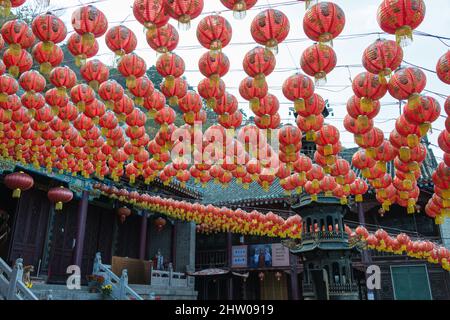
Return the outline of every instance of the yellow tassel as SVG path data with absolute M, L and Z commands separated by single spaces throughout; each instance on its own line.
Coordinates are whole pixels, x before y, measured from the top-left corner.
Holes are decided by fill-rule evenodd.
M 362 99 L 361 97 L 360 104 L 361 110 L 366 113 L 371 113 L 373 110 L 373 100 L 369 98 L 363 97 Z
M 21 194 L 21 189 L 15 189 L 14 188 L 12 197 L 15 198 L 20 198 Z
M 315 202 L 317 202 L 318 199 L 318 195 L 316 194 L 312 194 L 311 196 L 311 200 Z
M 332 154 L 333 150 L 333 146 L 330 144 L 328 144 L 324 146 L 324 155 L 327 156 Z
M 83 46 L 90 47 L 92 47 L 93 46 L 95 41 L 95 37 L 93 33 L 86 33 L 82 35 L 82 42 Z
M 57 202 L 55 208 L 55 210 L 59 211 L 62 210 L 63 206 L 63 203 L 61 202 Z
M 421 136 L 425 136 L 427 134 L 431 127 L 431 123 L 430 122 L 427 122 L 423 123 L 419 125 L 419 129 Z
M 413 35 L 411 27 L 407 25 L 406 25 L 397 29 L 395 33 L 397 42 L 401 47 L 405 47 L 409 45 L 413 40 Z
M 361 194 L 357 194 L 355 197 L 355 201 L 358 202 L 362 202 L 363 200 L 363 196 Z
M 296 99 L 294 103 L 294 107 L 297 112 L 305 111 L 305 102 L 303 98 L 299 98 L 301 99 Z
M 407 147 L 401 147 L 399 151 L 399 156 L 401 161 L 406 162 L 408 162 L 410 160 L 411 156 L 411 149 Z

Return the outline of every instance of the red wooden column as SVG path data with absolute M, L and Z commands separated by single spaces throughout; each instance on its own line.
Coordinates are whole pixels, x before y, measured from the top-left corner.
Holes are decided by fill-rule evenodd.
M 174 222 L 172 227 L 171 242 L 171 250 L 172 262 L 173 270 L 176 270 L 176 258 L 177 250 L 176 246 L 177 232 L 177 225 L 175 221 Z
M 77 217 L 77 229 L 76 233 L 75 246 L 73 258 L 73 264 L 81 268 L 82 264 L 82 260 L 84 244 L 85 233 L 87 217 L 89 197 L 89 191 L 83 191 L 82 196 L 79 202 L 78 212 Z
M 139 259 L 141 260 L 146 260 L 147 240 L 148 222 L 147 213 L 143 211 L 141 219 L 140 239 L 140 244 Z

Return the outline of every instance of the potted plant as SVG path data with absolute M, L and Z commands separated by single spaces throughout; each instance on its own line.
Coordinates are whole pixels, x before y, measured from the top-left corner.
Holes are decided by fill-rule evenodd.
M 112 286 L 110 283 L 109 285 L 105 285 L 101 287 L 101 291 L 104 299 L 109 299 L 111 297 L 112 291 Z
M 89 275 L 87 276 L 89 292 L 93 293 L 97 293 L 101 291 L 102 286 L 104 282 L 104 277 L 99 275 Z

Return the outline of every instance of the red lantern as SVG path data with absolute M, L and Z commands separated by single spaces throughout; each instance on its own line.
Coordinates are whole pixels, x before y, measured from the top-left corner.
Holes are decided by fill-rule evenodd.
M 264 98 L 268 93 L 268 87 L 267 83 L 265 83 L 260 87 L 256 87 L 254 79 L 250 77 L 246 77 L 245 79 L 241 81 L 239 88 L 240 95 L 246 100 L 250 101 L 250 106 L 251 108 L 260 106 L 259 105 L 260 99 Z
M 411 123 L 419 126 L 421 136 L 425 135 L 431 127 L 431 123 L 437 120 L 441 112 L 441 108 L 437 100 L 431 97 L 427 96 L 419 96 L 417 102 L 412 106 L 408 103 L 404 108 L 403 112 L 405 119 Z
M 26 191 L 32 188 L 34 184 L 34 182 L 33 178 L 29 175 L 23 172 L 15 172 L 5 176 L 4 181 L 5 184 L 8 188 L 13 190 L 13 198 L 20 198 L 21 192 Z
M 85 84 L 80 84 L 73 87 L 70 92 L 71 99 L 73 103 L 75 103 L 80 111 L 83 112 L 86 105 L 91 103 L 96 99 L 94 90 L 89 86 Z
M 412 31 L 421 24 L 425 16 L 425 4 L 423 0 L 383 0 L 378 9 L 377 20 L 382 30 L 391 34 L 395 34 L 397 41 L 400 45 L 405 46 L 413 39 Z
M 154 86 L 152 81 L 145 76 L 144 76 L 137 79 L 134 87 L 133 88 L 129 88 L 130 92 L 135 96 L 135 100 L 136 105 L 141 106 L 143 105 L 145 97 L 148 97 L 152 95 L 154 91 Z
M 216 84 L 211 82 L 210 80 L 206 78 L 199 82 L 197 89 L 198 92 L 202 98 L 206 100 L 206 104 L 211 108 L 214 108 L 217 103 L 217 100 L 221 98 L 224 95 L 225 91 L 225 84 L 222 79 Z
M 335 127 L 331 125 L 325 125 L 317 132 L 317 136 L 315 141 L 317 145 L 324 146 L 324 155 L 326 156 L 332 154 L 332 145 L 337 144 L 339 141 L 340 135 L 339 130 Z
M 322 2 L 311 7 L 305 14 L 303 21 L 303 28 L 307 36 L 312 40 L 321 43 L 332 43 L 332 40 L 336 38 L 343 30 L 345 25 L 345 15 L 342 9 L 336 4 L 329 2 Z
M 311 79 L 300 73 L 298 73 L 285 80 L 282 88 L 284 96 L 289 100 L 294 102 L 294 107 L 296 111 L 303 110 L 305 109 L 305 101 L 313 95 L 314 91 L 314 84 Z
M 165 82 L 167 81 L 162 82 L 160 86 L 161 91 L 166 97 L 168 99 L 169 105 L 174 106 L 178 104 L 178 100 L 182 98 L 186 95 L 188 85 L 185 79 L 181 78 L 176 78 L 172 86 L 169 82 Z
M 64 54 L 62 50 L 59 46 L 53 46 L 51 51 L 48 52 L 44 50 L 44 42 L 39 42 L 32 48 L 32 55 L 35 61 L 40 64 L 40 72 L 44 74 L 49 74 L 52 68 L 57 66 L 61 64 L 64 58 Z
M 261 12 L 253 19 L 251 26 L 251 33 L 254 40 L 259 44 L 264 45 L 268 49 L 272 51 L 276 54 L 278 51 L 278 44 L 285 40 L 289 33 L 290 29 L 290 24 L 288 19 L 286 15 L 280 11 L 275 9 L 268 9 Z
M 368 190 L 368 186 L 365 181 L 360 179 L 356 179 L 350 186 L 350 188 L 351 194 L 355 196 L 355 201 L 357 202 L 361 202 L 363 201 L 363 197 L 362 197 Z
M 32 57 L 26 50 L 22 49 L 17 53 L 15 53 L 9 49 L 4 52 L 3 57 L 3 61 L 9 73 L 13 76 L 17 78 L 20 74 L 27 71 L 31 69 L 33 62 Z
M 166 107 L 156 112 L 154 120 L 157 123 L 163 128 L 163 130 L 167 129 L 168 125 L 173 124 L 175 120 L 176 115 L 174 110 L 170 107 Z
M 228 114 L 228 116 L 232 114 L 238 110 L 238 102 L 235 96 L 227 92 L 225 92 L 225 94 L 218 100 L 217 105 L 212 109 L 219 115 L 223 115 Z M 226 121 L 225 119 L 222 120 Z
M 105 103 L 106 107 L 112 110 L 114 107 L 115 102 L 117 102 L 121 100 L 124 96 L 124 90 L 121 85 L 114 80 L 110 80 L 103 82 L 100 86 L 98 90 L 99 95 Z
M 118 56 L 122 56 L 130 53 L 136 49 L 137 43 L 137 39 L 135 34 L 130 29 L 122 25 L 112 27 L 108 30 L 105 37 L 105 41 L 109 49 L 114 52 Z
M 399 100 L 404 100 L 408 99 L 409 105 L 412 106 L 416 105 L 418 103 L 419 95 L 422 92 L 426 85 L 426 76 L 423 71 L 417 68 L 409 67 L 400 69 L 394 73 L 389 82 L 388 87 L 389 92 L 391 96 Z
M 127 217 L 129 217 L 131 214 L 131 210 L 129 208 L 125 207 L 122 207 L 117 210 L 117 214 L 120 218 L 121 223 L 124 223 Z
M 298 116 L 296 120 L 296 123 L 298 127 L 299 127 L 301 131 L 306 133 L 306 140 L 309 141 L 314 141 L 316 136 L 316 131 L 320 130 L 324 123 L 324 117 L 321 115 L 315 116 L 317 115 L 313 115 L 306 117 Z
M 336 55 L 334 51 L 331 47 L 326 46 L 322 46 L 318 44 L 314 44 L 306 49 L 302 54 L 301 59 L 301 67 L 304 72 L 309 75 L 314 77 L 317 83 L 326 82 L 326 75 L 332 71 L 335 67 L 337 63 L 337 59 Z
M 70 202 L 73 198 L 73 193 L 72 191 L 68 189 L 63 187 L 58 187 L 60 188 L 53 188 L 48 191 L 48 197 L 51 202 L 55 203 L 55 210 L 62 210 L 64 202 L 65 203 L 66 203 Z
M 181 57 L 176 54 L 172 53 L 165 53 L 158 57 L 156 64 L 156 69 L 159 74 L 163 77 L 169 86 L 173 86 L 175 79 L 181 77 L 184 73 L 185 69 L 185 65 L 184 61 Z
M 165 2 L 165 10 L 169 16 L 178 21 L 181 29 L 188 30 L 190 27 L 190 22 L 201 14 L 204 4 L 203 0 L 171 0 Z
M 265 77 L 271 74 L 275 68 L 276 62 L 275 57 L 271 51 L 268 51 L 261 47 L 256 47 L 245 55 L 243 62 L 243 67 L 245 72 L 251 77 L 255 78 L 257 88 L 258 87 L 262 87 L 265 81 Z
M 441 81 L 447 84 L 450 84 L 450 50 L 448 50 L 445 54 L 440 57 L 436 66 L 436 71 L 438 76 Z
M 367 112 L 371 112 L 373 107 L 373 101 L 381 99 L 386 94 L 387 90 L 387 86 L 385 82 L 381 80 L 381 79 L 378 75 L 367 72 L 364 72 L 357 75 L 353 80 L 352 84 L 352 88 L 356 96 L 361 99 L 361 108 Z
M 230 66 L 230 62 L 227 56 L 222 52 L 217 53 L 213 54 L 210 52 L 205 52 L 201 57 L 198 64 L 199 70 L 204 76 L 210 79 L 213 83 L 217 83 L 219 79 L 227 74 L 229 70 Z
M 19 81 L 20 86 L 26 91 L 35 93 L 37 92 L 41 92 L 45 89 L 46 83 L 46 81 L 44 77 L 38 72 L 34 70 L 32 70 L 24 73 L 20 76 Z
M 223 5 L 227 8 L 231 10 L 233 10 L 233 14 L 236 19 L 244 19 L 246 15 L 246 11 L 252 8 L 257 2 L 257 0 L 220 0 Z
M 152 32 L 157 28 L 159 28 L 167 24 L 170 18 L 165 9 L 165 0 L 135 0 L 133 6 L 133 13 L 138 22 L 142 24 Z
M 154 223 L 156 227 L 158 232 L 161 232 L 164 228 L 167 222 L 164 218 L 160 217 L 158 218 L 154 221 Z
M 264 98 L 260 99 L 260 102 L 258 106 L 254 106 L 252 109 L 256 116 L 263 117 L 266 115 L 272 116 L 276 114 L 278 112 L 279 108 L 280 105 L 278 100 L 275 96 L 271 94 L 267 94 Z
M 52 84 L 56 87 L 58 88 L 58 92 L 61 93 L 66 93 L 66 89 L 70 89 L 71 88 L 76 84 L 77 78 L 75 72 L 73 71 L 68 67 L 56 67 L 51 71 L 49 79 Z
M 124 55 L 120 60 L 117 68 L 122 75 L 126 78 L 126 83 L 128 89 L 133 88 L 136 84 L 136 79 L 144 76 L 147 70 L 147 66 L 143 58 L 133 53 L 129 53 L 131 54 Z
M 18 54 L 21 49 L 26 49 L 32 46 L 35 41 L 35 37 L 31 29 L 25 21 L 15 19 L 5 22 L 1 28 L 1 33 L 3 40 L 7 43 L 14 54 Z
M 44 43 L 43 47 L 46 52 L 52 51 L 54 44 L 62 42 L 65 38 L 67 34 L 67 29 L 63 21 L 56 16 L 50 13 L 45 13 L 47 14 L 42 14 L 34 18 L 32 22 L 32 30 L 35 36 Z
M 367 121 L 368 119 L 372 119 L 376 117 L 378 114 L 380 110 L 380 102 L 377 100 L 372 100 L 372 106 L 364 110 L 361 107 L 361 99 L 354 95 L 348 100 L 347 105 L 347 111 L 350 116 L 360 121 Z M 371 110 L 369 111 L 366 110 Z
M 83 42 L 82 38 L 83 37 L 76 33 L 73 33 L 69 38 L 67 43 L 67 47 L 69 51 L 75 58 L 75 63 L 77 66 L 81 66 L 85 64 L 87 59 L 93 57 L 97 54 L 99 50 L 99 46 L 97 40 L 93 39 L 92 43 Z
M 388 76 L 395 70 L 399 67 L 403 59 L 403 50 L 395 41 L 382 39 L 378 39 L 372 44 L 367 48 L 365 49 L 362 62 L 366 70 L 374 74 L 378 74 L 382 78 Z
M 179 40 L 179 36 L 177 30 L 168 22 L 166 25 L 159 28 L 154 31 L 148 30 L 146 36 L 147 42 L 152 49 L 159 53 L 164 53 L 172 51 L 177 47 Z
M 106 17 L 102 11 L 91 5 L 81 7 L 74 11 L 71 18 L 71 22 L 74 29 L 78 34 L 82 36 L 82 43 L 93 45 L 95 39 L 105 34 L 108 28 L 108 22 Z
M 232 34 L 232 30 L 231 26 L 227 20 L 221 16 L 217 15 L 211 15 L 202 19 L 199 23 L 197 27 L 197 38 L 201 45 L 208 49 L 212 51 L 219 51 L 223 48 L 228 45 L 231 40 Z
M 148 114 L 149 118 L 154 118 L 155 113 L 165 107 L 166 101 L 166 99 L 164 95 L 159 91 L 158 90 L 154 90 L 152 94 L 144 99 L 143 107 L 147 110 L 148 110 Z

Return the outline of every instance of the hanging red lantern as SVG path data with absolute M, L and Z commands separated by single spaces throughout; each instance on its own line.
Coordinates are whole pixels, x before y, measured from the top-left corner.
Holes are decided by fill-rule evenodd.
M 199 16 L 203 10 L 204 4 L 203 0 L 170 0 L 165 2 L 165 12 L 171 17 L 179 22 L 179 27 L 184 30 L 189 30 L 191 21 L 192 20 Z
M 131 214 L 131 210 L 129 208 L 125 207 L 120 207 L 122 208 L 117 209 L 117 215 L 119 216 L 121 223 L 124 223 L 127 217 L 129 217 Z
M 272 51 L 276 54 L 278 51 L 278 46 L 281 42 L 285 40 L 289 33 L 290 29 L 290 24 L 288 19 L 286 15 L 280 11 L 275 9 L 268 9 L 259 13 L 253 20 L 251 26 L 251 33 L 254 40 L 259 44 L 264 45 L 268 49 Z
M 390 76 L 392 72 L 398 68 L 403 60 L 403 50 L 395 41 L 383 39 L 379 39 L 365 49 L 362 60 L 364 68 L 368 71 L 374 74 L 378 74 L 382 79 L 385 77 Z
M 411 123 L 419 126 L 421 136 L 424 136 L 428 132 L 431 127 L 431 124 L 439 118 L 441 112 L 441 108 L 437 100 L 431 97 L 427 96 L 419 96 L 417 102 L 411 107 L 409 103 L 404 106 L 403 112 L 405 119 Z
M 147 66 L 145 60 L 139 56 L 133 53 L 131 53 L 123 56 L 120 60 L 118 64 L 117 68 L 122 75 L 126 78 L 126 84 L 128 89 L 133 88 L 136 84 L 136 79 L 144 76 L 147 70 Z
M 260 99 L 264 98 L 268 93 L 268 87 L 267 83 L 265 83 L 260 87 L 256 87 L 254 79 L 250 77 L 246 77 L 245 79 L 241 81 L 239 88 L 240 95 L 246 100 L 250 101 L 250 106 L 251 108 L 260 106 L 259 105 Z
M 384 140 L 384 134 L 382 130 L 376 127 L 374 127 L 366 133 L 364 134 L 359 135 L 355 135 L 355 143 L 359 146 L 364 149 L 368 149 L 366 151 L 371 157 L 374 153 L 374 148 L 376 148 L 382 144 Z
M 82 36 L 77 33 L 73 33 L 69 38 L 67 43 L 67 47 L 69 51 L 75 58 L 75 63 L 77 66 L 81 66 L 85 64 L 87 59 L 94 57 L 98 53 L 99 49 L 99 45 L 97 41 L 93 39 L 92 43 L 83 42 Z
M 267 115 L 272 116 L 276 114 L 279 110 L 280 104 L 279 105 L 279 100 L 275 96 L 271 94 L 267 94 L 264 98 L 260 99 L 259 105 L 253 107 L 252 110 L 255 115 L 260 117 L 264 117 Z
M 58 187 L 60 188 L 53 188 L 49 190 L 47 194 L 48 198 L 51 202 L 55 203 L 55 210 L 62 210 L 64 202 L 65 203 L 66 203 L 70 202 L 73 198 L 73 193 L 72 191 L 68 189 L 63 187 Z
M 385 82 L 381 80 L 381 79 L 378 75 L 367 72 L 364 72 L 357 75 L 353 80 L 352 84 L 352 88 L 356 96 L 361 99 L 361 109 L 367 112 L 371 112 L 373 107 L 373 100 L 379 100 L 384 97 L 387 91 L 387 86 Z
M 188 85 L 186 80 L 182 78 L 176 78 L 172 86 L 169 82 L 162 82 L 160 86 L 161 92 L 165 95 L 168 100 L 170 106 L 174 106 L 178 104 L 178 100 L 182 98 L 186 95 L 187 91 Z
M 71 88 L 76 84 L 77 80 L 77 78 L 75 72 L 73 71 L 68 67 L 56 67 L 51 71 L 49 79 L 52 84 L 58 89 L 58 93 L 61 94 L 66 94 L 66 90 Z
M 407 143 L 409 147 L 414 147 L 418 145 L 420 141 L 421 134 L 419 126 L 412 123 L 407 120 L 403 114 L 396 120 L 395 127 L 396 131 L 401 135 L 407 138 Z
M 67 34 L 67 29 L 63 21 L 59 18 L 51 13 L 47 13 L 39 15 L 33 19 L 32 24 L 32 30 L 34 34 L 37 38 L 43 42 L 43 49 L 48 52 L 52 51 L 54 45 L 63 41 Z
M 328 43 L 332 44 L 332 40 L 336 38 L 343 31 L 345 24 L 345 15 L 342 9 L 336 4 L 329 2 L 321 2 L 308 9 L 304 16 L 303 23 L 303 28 L 307 36 L 312 40 L 321 43 Z
M 347 105 L 346 104 L 348 114 L 353 118 L 358 120 L 359 121 L 366 122 L 370 119 L 374 119 L 378 114 L 380 110 L 380 102 L 377 100 L 372 100 L 372 106 L 366 109 L 370 110 L 371 111 L 363 110 L 361 107 L 361 99 L 354 95 L 348 100 Z
M 117 101 L 114 102 L 113 106 L 113 110 L 116 114 L 118 119 L 120 122 L 124 122 L 127 115 L 129 115 L 132 111 L 133 113 L 134 107 L 133 100 L 126 95 L 123 95 L 122 98 Z
M 169 125 L 174 123 L 176 115 L 175 112 L 172 108 L 168 107 L 164 107 L 164 108 L 156 112 L 154 120 L 157 123 L 161 126 L 163 130 L 167 130 L 167 129 Z
M 113 27 L 108 30 L 105 36 L 105 40 L 106 44 L 110 50 L 114 52 L 116 55 L 120 57 L 126 54 L 128 54 L 135 50 L 137 46 L 137 39 L 135 34 L 130 29 L 123 25 Z
M 213 52 L 220 51 L 230 43 L 232 35 L 232 29 L 230 24 L 224 17 L 217 15 L 211 15 L 207 16 L 200 21 L 197 27 L 197 38 L 201 45 L 206 48 L 211 50 Z
M 223 5 L 227 8 L 231 10 L 233 10 L 233 14 L 236 19 L 244 19 L 246 15 L 246 11 L 252 8 L 257 2 L 257 0 L 220 0 Z
M 360 179 L 356 179 L 350 186 L 350 188 L 351 194 L 355 196 L 355 201 L 358 202 L 362 202 L 363 200 L 363 196 L 368 190 L 368 186 L 365 181 Z
M 399 100 L 408 100 L 408 104 L 412 106 L 416 105 L 419 101 L 419 95 L 425 87 L 427 82 L 425 73 L 421 70 L 417 68 L 411 67 L 398 69 L 391 78 L 388 85 L 388 89 L 391 96 Z
M 165 0 L 135 0 L 133 6 L 133 13 L 137 21 L 153 32 L 157 28 L 159 28 L 167 24 L 170 18 L 165 9 Z
M 450 84 L 450 50 L 448 50 L 445 54 L 441 56 L 437 63 L 436 67 L 436 71 L 438 76 L 441 81 L 447 84 Z
M 4 182 L 5 184 L 8 188 L 13 190 L 13 198 L 20 198 L 22 192 L 28 190 L 32 188 L 34 184 L 34 182 L 33 178 L 29 175 L 23 172 L 15 172 L 10 174 L 9 174 L 4 177 Z
M 398 43 L 403 46 L 409 45 L 413 38 L 413 30 L 417 28 L 422 22 L 424 20 L 426 8 L 423 0 L 383 0 L 378 9 L 377 18 L 378 23 L 382 30 L 390 34 L 395 34 L 397 42 Z
M 155 113 L 165 107 L 166 103 L 166 99 L 164 95 L 159 91 L 158 90 L 154 90 L 152 94 L 149 96 L 144 98 L 143 108 L 144 107 L 147 111 L 148 109 L 148 117 L 150 118 L 154 118 Z
M 36 93 L 37 92 L 41 92 L 45 89 L 46 83 L 46 79 L 38 72 L 34 70 L 30 70 L 22 74 L 19 79 L 19 83 L 22 88 L 23 89 L 28 92 Z
M 206 77 L 210 79 L 213 83 L 217 83 L 219 79 L 227 74 L 229 70 L 230 66 L 230 62 L 227 56 L 222 52 L 217 53 L 213 54 L 210 52 L 206 52 L 200 57 L 198 65 L 199 71 Z
M 104 63 L 96 59 L 92 59 L 94 60 L 90 60 L 80 68 L 80 73 L 84 80 L 88 83 L 90 87 L 97 91 L 100 85 L 101 84 L 109 79 L 109 69 Z
M 152 81 L 148 78 L 148 77 L 144 76 L 137 79 L 134 87 L 133 88 L 129 88 L 130 92 L 135 96 L 134 102 L 135 100 L 136 105 L 141 106 L 143 105 L 145 97 L 148 97 L 152 95 L 154 90 L 154 86 Z
M 313 115 L 306 117 L 298 116 L 296 120 L 296 123 L 298 127 L 299 127 L 301 131 L 306 133 L 306 140 L 311 142 L 315 140 L 316 136 L 316 132 L 323 126 L 324 122 L 324 117 L 321 115 L 315 116 L 317 115 Z
M 16 55 L 20 53 L 21 49 L 27 49 L 33 45 L 35 41 L 35 37 L 31 29 L 25 21 L 14 19 L 16 20 L 11 20 L 4 23 L 1 28 L 1 34 L 4 41 L 8 44 L 10 49 L 11 49 L 12 53 Z
M 268 51 L 261 47 L 255 47 L 246 54 L 243 61 L 243 66 L 244 70 L 250 77 L 255 78 L 255 83 L 257 87 L 262 87 L 265 82 L 265 77 L 269 75 L 274 71 L 276 63 L 275 57 L 271 51 Z
M 285 80 L 282 88 L 284 96 L 289 100 L 294 102 L 294 107 L 296 111 L 303 110 L 305 109 L 305 101 L 313 95 L 314 91 L 314 84 L 312 80 L 308 77 L 300 73 L 298 73 Z
M 164 228 L 167 222 L 165 218 L 160 217 L 156 219 L 155 219 L 154 223 L 158 232 L 161 232 Z
M 61 64 L 64 58 L 64 54 L 62 50 L 59 46 L 53 46 L 51 51 L 48 52 L 44 50 L 44 42 L 39 42 L 32 48 L 32 55 L 34 59 L 40 66 L 40 72 L 46 75 L 50 73 L 51 69 Z
M 152 49 L 159 53 L 164 53 L 172 51 L 177 47 L 179 40 L 179 35 L 176 29 L 168 22 L 166 25 L 156 29 L 155 31 L 148 30 L 146 34 L 146 38 L 147 42 Z
M 332 71 L 335 67 L 337 63 L 337 59 L 336 55 L 334 51 L 331 47 L 327 46 L 322 46 L 318 44 L 314 44 L 306 49 L 302 54 L 300 63 L 303 71 L 307 74 L 314 77 L 316 81 L 316 84 L 326 82 L 326 75 Z
M 217 84 L 212 83 L 209 79 L 206 78 L 201 81 L 200 81 L 198 85 L 197 90 L 201 97 L 206 100 L 207 107 L 214 108 L 217 103 L 218 99 L 219 99 L 224 95 L 225 91 L 225 84 L 221 78 Z
M 316 141 L 315 139 L 316 144 L 321 145 L 319 146 L 324 146 L 324 155 L 330 155 L 332 152 L 332 145 L 333 145 L 339 142 L 340 135 L 339 130 L 335 127 L 331 125 L 325 125 L 317 132 Z
M 393 161 L 398 154 L 398 150 L 392 146 L 392 144 L 387 140 L 385 140 L 380 146 L 376 148 L 375 153 L 374 159 L 377 160 L 377 164 L 378 168 L 382 171 L 386 172 L 387 168 L 386 167 L 386 163 Z
M 165 53 L 159 56 L 156 62 L 156 69 L 159 74 L 164 78 L 168 86 L 173 86 L 175 79 L 180 77 L 184 74 L 185 70 L 185 62 L 181 57 L 174 53 Z
M 19 86 L 17 80 L 12 77 L 9 75 L 4 75 L 0 77 L 0 102 L 7 102 L 7 100 L 8 96 L 17 93 Z
M 120 84 L 114 80 L 109 80 L 104 82 L 99 86 L 98 93 L 102 100 L 104 101 L 107 108 L 112 110 L 114 107 L 115 103 L 121 101 L 124 96 L 124 90 Z
M 185 96 L 181 99 L 179 101 L 179 105 L 178 105 L 180 109 L 184 114 L 189 114 L 185 116 L 189 118 L 195 117 L 194 116 L 194 114 L 199 112 L 201 110 L 202 106 L 202 102 L 200 96 L 195 91 L 189 90 Z
M 27 71 L 31 69 L 33 62 L 32 57 L 26 50 L 22 49 L 17 53 L 13 53 L 10 48 L 3 53 L 3 61 L 5 66 L 8 70 L 9 74 L 17 78 L 20 74 Z
M 73 87 L 70 92 L 70 95 L 72 102 L 76 104 L 80 112 L 83 112 L 86 106 L 87 105 L 91 103 L 96 99 L 94 90 L 89 86 L 85 84 L 80 84 Z
M 221 126 L 222 126 L 227 129 L 231 128 L 235 129 L 241 126 L 243 118 L 243 117 L 242 113 L 238 110 L 229 116 L 228 119 L 219 118 L 218 120 Z M 271 119 L 273 120 L 271 124 L 272 128 L 273 126 L 278 127 L 279 122 L 279 118 L 277 119 Z M 278 120 L 278 124 L 276 124 L 277 122 Z
M 441 149 L 442 150 L 446 153 L 450 153 L 450 132 L 446 130 L 443 130 L 440 134 L 438 138 L 438 144 Z
M 87 5 L 79 8 L 73 12 L 71 19 L 72 26 L 77 33 L 82 36 L 82 42 L 89 45 L 93 44 L 95 39 L 105 34 L 108 28 L 108 22 L 106 17 L 102 11 L 95 7 L 91 5 Z

